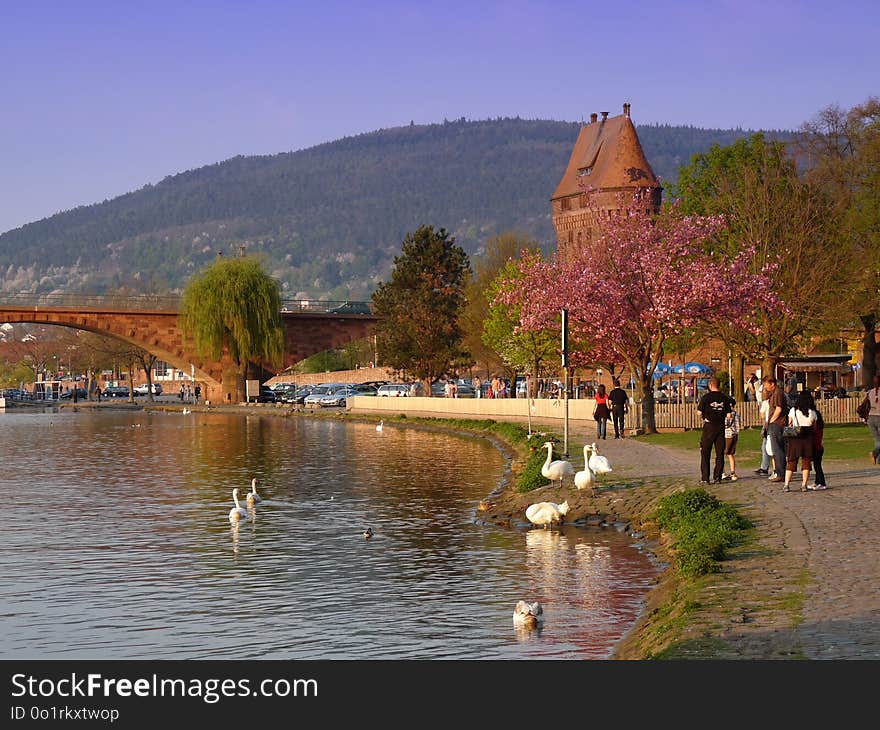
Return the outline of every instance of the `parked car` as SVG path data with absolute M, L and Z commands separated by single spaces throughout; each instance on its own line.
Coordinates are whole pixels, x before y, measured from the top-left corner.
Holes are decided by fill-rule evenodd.
M 378 391 L 378 387 L 368 384 L 356 384 L 352 386 L 354 390 L 358 391 L 358 395 L 376 396 Z
M 125 386 L 107 386 L 104 390 L 102 395 L 107 398 L 118 397 L 123 397 L 127 398 L 129 395 L 129 389 Z
M 354 396 L 361 395 L 354 387 L 344 387 L 335 390 L 333 393 L 322 396 L 320 402 L 320 407 L 345 407 L 347 403 L 347 399 Z
M 148 387 L 146 383 L 144 383 L 134 388 L 134 394 L 137 396 L 146 396 L 148 393 Z M 161 395 L 163 391 L 161 384 L 157 383 L 152 383 L 152 389 L 153 395 Z
M 275 392 L 269 386 L 261 385 L 258 395 L 249 397 L 249 402 L 264 403 L 274 403 L 278 402 Z
M 379 387 L 377 391 L 377 396 L 384 397 L 401 397 L 410 395 L 411 384 L 401 383 L 389 383 Z
M 297 405 L 303 405 L 306 397 L 311 394 L 316 386 L 310 385 L 305 385 L 293 392 L 287 391 L 283 397 L 282 395 L 282 402 L 291 403 Z
M 335 383 L 337 384 L 323 384 L 316 386 L 312 392 L 307 396 L 304 399 L 303 403 L 305 407 L 321 407 L 321 401 L 324 396 L 333 394 L 335 391 L 345 387 L 345 384 Z
M 71 399 L 73 395 L 75 390 L 77 400 L 83 399 L 87 399 L 87 392 L 85 388 L 77 387 L 73 390 L 68 390 L 64 392 L 60 395 L 60 399 Z

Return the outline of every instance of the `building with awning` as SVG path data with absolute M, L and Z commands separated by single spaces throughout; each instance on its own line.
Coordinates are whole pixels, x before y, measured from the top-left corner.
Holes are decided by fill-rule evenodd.
M 849 389 L 854 386 L 853 372 L 855 366 L 850 362 L 851 356 L 848 352 L 840 354 L 825 354 L 786 359 L 777 363 L 777 379 L 784 383 L 790 378 L 792 373 L 796 376 L 799 390 L 807 389 L 814 390 L 823 386 L 836 388 L 842 386 Z

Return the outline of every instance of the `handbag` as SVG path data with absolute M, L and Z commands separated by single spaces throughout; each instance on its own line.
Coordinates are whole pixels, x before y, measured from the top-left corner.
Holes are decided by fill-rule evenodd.
M 859 405 L 856 410 L 858 415 L 861 420 L 866 420 L 870 411 L 870 401 L 868 396 L 866 395 L 863 401 Z
M 783 428 L 782 435 L 784 439 L 800 438 L 803 434 L 803 428 L 800 426 L 792 426 L 788 425 Z

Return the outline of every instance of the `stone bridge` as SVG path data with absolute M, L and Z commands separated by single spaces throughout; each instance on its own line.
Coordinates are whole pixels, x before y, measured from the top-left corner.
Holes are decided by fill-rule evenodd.
M 0 295 L 0 323 L 32 323 L 70 327 L 112 337 L 144 349 L 176 368 L 188 373 L 194 368 L 196 381 L 203 383 L 205 398 L 215 403 L 244 400 L 243 385 L 232 361 L 228 356 L 215 360 L 200 356 L 189 342 L 185 342 L 178 324 L 179 299 L 152 297 L 119 297 L 107 298 L 80 296 L 44 297 L 32 304 L 25 302 L 20 295 Z M 285 302 L 282 307 L 282 322 L 285 332 L 285 346 L 282 365 L 284 369 L 313 354 L 366 337 L 376 319 L 363 302 Z M 261 363 L 258 367 L 274 375 L 274 369 Z

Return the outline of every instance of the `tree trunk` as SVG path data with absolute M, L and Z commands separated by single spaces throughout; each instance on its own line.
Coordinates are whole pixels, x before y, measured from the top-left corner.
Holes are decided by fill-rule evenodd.
M 738 404 L 744 402 L 744 356 L 741 354 L 737 354 L 732 357 L 731 366 L 731 393 Z
M 861 377 L 863 390 L 869 390 L 873 385 L 873 380 L 874 376 L 877 372 L 877 347 L 875 335 L 875 331 L 877 319 L 874 313 L 859 316 L 864 328 L 863 337 L 863 348 Z
M 766 356 L 762 361 L 761 369 L 762 379 L 767 376 L 771 376 L 775 377 L 775 372 L 778 358 L 773 356 Z
M 642 421 L 641 425 L 642 431 L 646 434 L 657 434 L 655 414 L 655 403 L 653 393 L 653 385 L 652 378 L 647 377 L 643 374 L 642 378 L 637 383 L 640 392 L 636 393 L 642 398 Z

